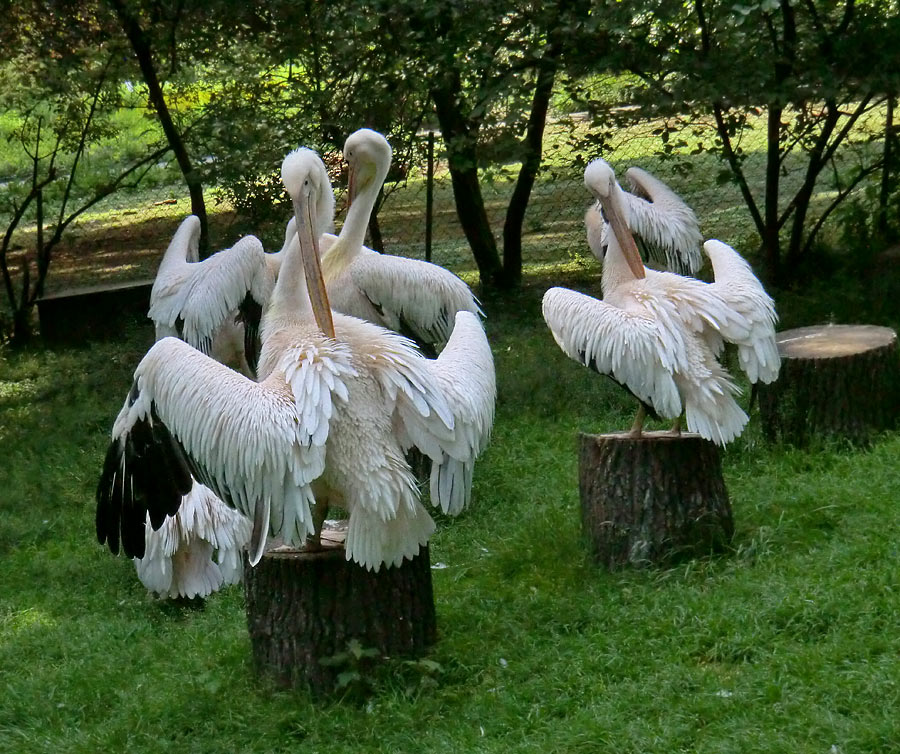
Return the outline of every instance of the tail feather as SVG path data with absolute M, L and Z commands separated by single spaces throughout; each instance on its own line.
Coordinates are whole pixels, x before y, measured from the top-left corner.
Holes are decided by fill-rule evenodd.
M 350 515 L 345 546 L 347 559 L 377 573 L 382 566 L 399 566 L 404 558 L 411 559 L 417 555 L 421 546 L 425 545 L 435 529 L 434 521 L 419 501 L 413 499 L 411 504 L 401 503 L 394 517 L 385 521 L 377 514 L 361 506 L 355 507 Z

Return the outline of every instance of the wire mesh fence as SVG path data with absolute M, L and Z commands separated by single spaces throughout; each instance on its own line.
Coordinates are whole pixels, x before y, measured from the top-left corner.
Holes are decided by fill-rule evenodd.
M 152 190 L 114 196 L 71 228 L 55 257 L 47 290 L 74 284 L 150 278 L 178 223 L 190 212 L 190 204 L 178 168 L 172 163 L 168 168 L 170 180 L 158 182 Z M 668 151 L 658 123 L 648 122 L 611 135 L 602 154 L 621 175 L 628 166 L 639 165 L 663 180 L 698 214 L 704 237 L 721 239 L 747 253 L 755 251 L 758 238 L 737 184 L 722 179 L 723 164 L 709 152 L 685 140 L 681 148 Z M 450 178 L 439 135 L 434 140 L 434 156 L 431 168 L 426 158 L 408 167 L 401 182 L 389 184 L 378 218 L 385 252 L 431 260 L 465 276 L 475 274 L 475 263 L 458 218 Z M 582 221 L 591 199 L 583 184 L 583 166 L 596 155 L 549 149 L 532 192 L 523 227 L 523 263 L 526 269 L 552 262 L 590 257 Z M 213 188 L 207 194 L 212 249 L 231 246 L 242 232 L 254 232 L 273 250 L 280 248 L 285 227 L 247 228 L 227 205 L 221 205 Z M 482 187 L 487 214 L 499 245 L 502 249 L 502 229 L 518 165 L 493 166 L 483 174 Z M 883 126 L 882 114 L 874 110 L 867 121 L 855 125 L 859 135 L 836 160 L 853 161 L 850 151 L 880 148 L 873 138 Z M 755 147 L 749 143 L 743 167 L 751 190 L 761 197 L 766 172 L 763 142 Z M 781 167 L 785 198 L 801 179 L 805 164 L 799 158 L 795 164 L 788 160 Z M 812 203 L 823 206 L 833 194 L 833 185 L 821 186 Z M 344 189 L 337 186 L 337 228 L 343 219 Z M 857 193 L 881 179 L 876 172 L 856 188 Z M 562 139 L 550 123 L 547 141 Z

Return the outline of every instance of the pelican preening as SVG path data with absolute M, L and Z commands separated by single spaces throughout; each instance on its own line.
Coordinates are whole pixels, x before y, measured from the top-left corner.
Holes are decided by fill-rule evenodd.
M 262 320 L 258 383 L 224 366 L 184 342 L 167 336 L 153 345 L 136 369 L 132 389 L 116 421 L 97 491 L 97 532 L 99 541 L 136 558 L 145 554 L 144 522 L 148 515 L 155 529 L 177 511 L 194 478 L 253 521 L 249 562 L 259 562 L 269 533 L 296 547 L 316 538 L 330 504 L 349 513 L 346 557 L 373 570 L 413 557 L 434 530 L 434 522 L 419 500 L 419 490 L 403 454 L 414 445 L 432 460 L 432 503 L 454 513 L 467 501 L 471 465 L 490 433 L 494 396 L 493 363 L 480 321 L 471 312 L 458 312 L 450 341 L 438 361 L 427 361 L 407 338 L 374 324 L 330 310 L 320 264 L 316 213 L 324 167 L 315 152 L 300 150 L 286 157 L 281 175 L 293 202 L 297 233 L 288 244 Z
M 665 183 L 641 168 L 631 166 L 625 174 L 632 189 L 631 193 L 620 191 L 624 218 L 647 262 L 661 265 L 664 269 L 681 274 L 695 274 L 702 265 L 701 247 L 703 240 L 696 214 Z M 584 213 L 589 247 L 598 261 L 603 262 L 609 240 L 610 228 L 602 213 L 602 203 L 598 200 Z
M 342 153 L 348 164 L 350 205 L 340 234 L 323 256 L 322 269 L 331 304 L 335 310 L 371 321 L 406 335 L 415 341 L 426 354 L 433 355 L 446 343 L 454 326 L 456 313 L 461 310 L 481 315 L 482 311 L 467 284 L 445 268 L 424 261 L 374 252 L 363 245 L 370 216 L 391 164 L 392 150 L 384 135 L 369 129 L 361 129 L 348 136 Z
M 738 437 L 748 419 L 734 398 L 740 391 L 717 360 L 726 341 L 737 345 L 740 365 L 751 382 L 770 382 L 777 378 L 780 362 L 774 338 L 776 315 L 772 299 L 767 295 L 743 258 L 721 241 L 709 240 L 702 247 L 712 263 L 715 281 L 709 284 L 692 278 L 645 268 L 627 224 L 634 216 L 609 164 L 598 158 L 585 169 L 585 184 L 602 206 L 610 227 L 601 281 L 603 301 L 563 288 L 550 288 L 543 297 L 543 315 L 556 341 L 567 355 L 624 385 L 643 404 L 632 432 L 639 435 L 645 408 L 659 416 L 676 419 L 684 412 L 688 429 L 720 445 Z

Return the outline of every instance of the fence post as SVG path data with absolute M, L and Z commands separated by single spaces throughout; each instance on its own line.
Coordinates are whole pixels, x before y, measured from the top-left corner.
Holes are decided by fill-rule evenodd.
M 434 170 L 434 132 L 429 130 L 427 144 L 427 164 L 426 187 L 426 215 L 425 238 L 425 260 L 430 263 L 432 259 L 432 236 L 433 214 L 433 192 Z
M 879 201 L 879 209 L 877 219 L 877 229 L 883 238 L 888 234 L 888 204 L 890 189 L 892 169 L 892 142 L 894 138 L 894 115 L 895 97 L 892 92 L 888 97 L 884 134 L 883 162 Z

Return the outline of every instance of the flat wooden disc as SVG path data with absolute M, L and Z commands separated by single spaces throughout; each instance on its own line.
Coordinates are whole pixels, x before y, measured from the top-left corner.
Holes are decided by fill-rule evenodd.
M 702 439 L 699 434 L 686 431 L 682 431 L 679 435 L 668 430 L 643 430 L 640 436 L 633 436 L 628 432 L 619 432 L 596 434 L 591 436 L 604 440 L 633 441 L 649 441 L 647 442 L 670 441 L 697 440 Z
M 790 329 L 777 334 L 776 339 L 780 355 L 784 358 L 805 358 L 810 359 L 848 356 L 888 346 L 896 341 L 897 335 L 891 328 L 871 325 L 822 325 Z

